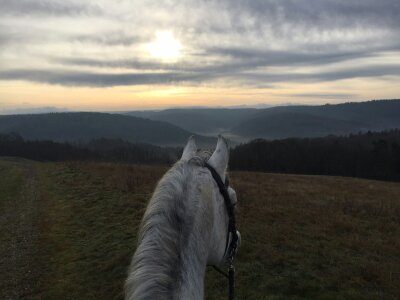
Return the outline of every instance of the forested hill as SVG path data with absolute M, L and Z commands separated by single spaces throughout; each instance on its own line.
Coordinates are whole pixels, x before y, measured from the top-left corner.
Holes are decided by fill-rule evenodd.
M 119 138 L 130 142 L 139 143 L 148 143 L 156 145 L 165 145 L 172 146 L 184 144 L 192 133 L 183 129 L 166 122 L 156 121 L 130 116 L 115 114 L 82 112 L 80 113 L 56 113 L 25 115 L 16 115 L 0 116 L 0 133 L 17 133 L 25 139 L 34 140 L 75 141 L 79 141 L 86 142 L 93 139 L 102 138 Z M 196 138 L 198 144 L 206 146 L 214 143 L 214 139 L 197 135 Z
M 129 115 L 147 118 L 153 120 L 165 121 L 190 131 L 201 134 L 215 134 L 228 131 L 239 124 L 243 121 L 248 119 L 257 113 L 260 110 L 253 108 L 237 108 L 233 109 L 215 108 L 190 108 L 186 109 L 169 109 L 158 111 L 137 111 L 125 112 Z
M 381 100 L 366 102 L 313 106 L 289 106 L 273 107 L 265 109 L 235 108 L 227 109 L 213 108 L 170 109 L 159 111 L 143 111 L 123 112 L 118 114 L 104 113 L 54 113 L 27 115 L 0 116 L 0 133 L 16 132 L 26 139 L 45 139 L 57 141 L 86 141 L 99 138 L 119 138 L 134 143 L 146 143 L 165 146 L 180 146 L 194 133 L 199 146 L 204 147 L 213 145 L 215 140 L 202 135 L 216 136 L 220 132 L 236 143 L 258 138 L 277 139 L 296 137 L 319 137 L 329 135 L 345 135 L 353 133 L 372 131 L 379 131 L 400 128 L 400 100 Z
M 164 121 L 199 134 L 214 135 L 218 133 L 228 134 L 239 141 L 248 140 L 256 138 L 279 139 L 291 137 L 316 137 L 325 136 L 330 134 L 341 135 L 353 133 L 371 131 L 378 131 L 396 128 L 400 128 L 400 100 L 374 100 L 376 101 L 358 102 L 329 105 L 318 105 L 312 106 L 308 105 L 284 106 L 272 107 L 263 109 L 247 108 L 193 108 L 169 109 L 158 111 L 138 111 L 124 112 L 124 114 L 155 120 Z
M 294 138 L 270 141 L 258 139 L 246 144 L 239 145 L 231 151 L 230 164 L 231 169 L 280 173 L 350 176 L 375 179 L 400 181 L 400 130 L 392 130 L 383 132 L 373 132 L 339 137 L 334 135 L 320 138 Z
M 259 138 L 278 139 L 292 137 L 314 137 L 323 136 L 331 134 L 340 135 L 355 133 L 362 131 L 378 131 L 395 128 L 400 128 L 400 100 L 380 100 L 378 101 L 373 101 L 354 103 L 348 103 L 333 105 L 311 106 L 284 106 L 265 109 L 260 110 L 255 114 L 242 122 L 231 129 L 232 133 L 249 138 Z

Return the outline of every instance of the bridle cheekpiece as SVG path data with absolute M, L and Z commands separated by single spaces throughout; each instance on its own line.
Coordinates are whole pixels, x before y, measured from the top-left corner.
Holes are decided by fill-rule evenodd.
M 236 228 L 236 223 L 234 205 L 231 200 L 228 191 L 229 184 L 228 180 L 224 183 L 220 176 L 214 168 L 206 162 L 205 166 L 211 173 L 212 176 L 217 185 L 222 196 L 223 196 L 229 220 L 228 227 L 228 231 L 225 249 L 224 257 L 228 263 L 228 274 L 221 270 L 217 267 L 213 266 L 216 270 L 228 278 L 229 282 L 229 300 L 233 300 L 234 298 L 235 275 L 234 260 L 237 249 L 238 248 L 239 238 L 238 232 Z

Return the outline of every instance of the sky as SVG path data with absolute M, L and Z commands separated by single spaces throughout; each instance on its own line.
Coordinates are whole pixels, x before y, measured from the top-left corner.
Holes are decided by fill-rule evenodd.
M 315 104 L 400 98 L 400 0 L 218 0 L 154 1 L 140 0 L 87 1 L 67 0 L 0 0 L 0 113 L 18 110 L 95 110 L 104 111 L 196 106 L 246 106 L 275 105 L 284 103 Z

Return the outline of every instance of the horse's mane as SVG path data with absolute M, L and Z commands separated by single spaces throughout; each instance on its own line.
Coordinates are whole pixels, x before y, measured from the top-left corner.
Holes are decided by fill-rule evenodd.
M 149 203 L 141 223 L 136 252 L 132 260 L 127 280 L 125 285 L 126 299 L 173 299 L 177 284 L 181 277 L 180 272 L 183 258 L 181 251 L 188 242 L 189 236 L 193 229 L 194 216 L 198 199 L 188 199 L 188 194 L 193 176 L 198 166 L 203 166 L 210 156 L 209 152 L 201 152 L 187 162 L 179 161 L 165 174 L 159 182 Z

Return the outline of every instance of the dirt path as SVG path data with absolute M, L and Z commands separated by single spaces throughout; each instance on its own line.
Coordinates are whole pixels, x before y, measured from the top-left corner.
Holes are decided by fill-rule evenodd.
M 6 176 L 8 171 L 19 172 L 23 183 L 18 187 L 10 188 L 4 199 L 0 199 L 3 203 L 0 213 L 0 236 L 1 240 L 0 247 L 0 299 L 27 299 L 32 297 L 32 293 L 36 282 L 35 270 L 36 270 L 34 258 L 38 243 L 38 219 L 39 215 L 38 206 L 37 171 L 34 164 L 25 162 L 21 163 L 16 161 L 3 162 L 1 176 Z

